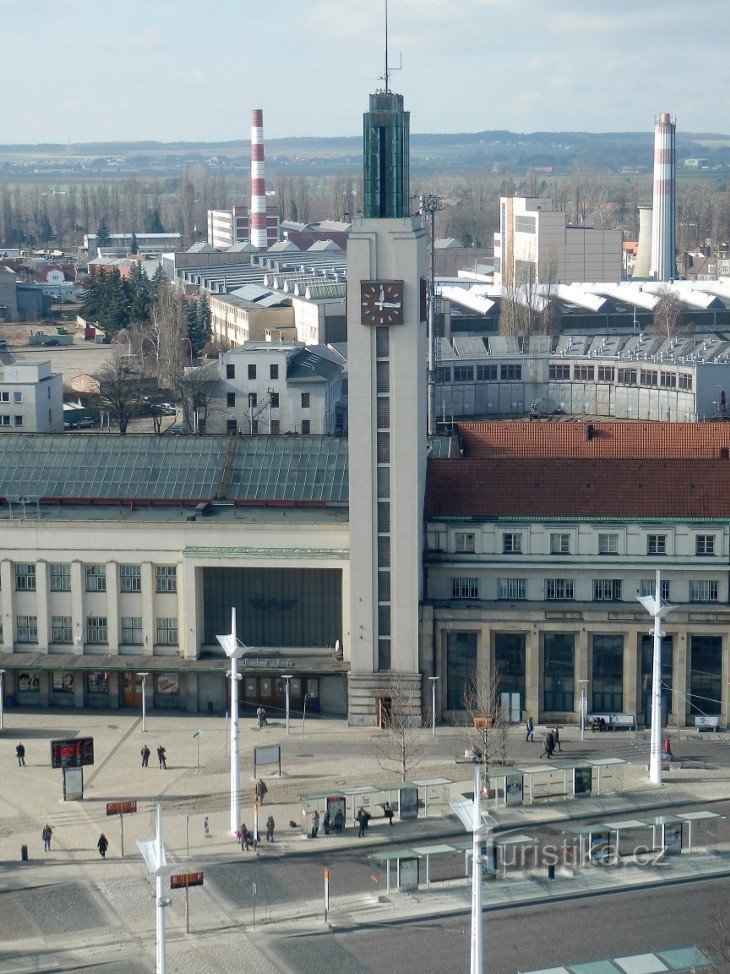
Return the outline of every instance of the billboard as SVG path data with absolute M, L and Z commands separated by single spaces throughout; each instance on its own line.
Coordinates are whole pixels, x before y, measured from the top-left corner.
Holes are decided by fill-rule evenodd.
M 94 764 L 94 742 L 92 737 L 51 741 L 51 766 L 55 769 L 75 768 Z
M 176 889 L 194 886 L 202 886 L 204 883 L 204 872 L 198 872 L 196 873 L 179 874 L 170 876 L 170 885 L 171 889 Z

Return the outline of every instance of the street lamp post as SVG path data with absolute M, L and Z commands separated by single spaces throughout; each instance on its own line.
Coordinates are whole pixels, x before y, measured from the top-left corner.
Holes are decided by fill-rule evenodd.
M 649 768 L 651 783 L 662 785 L 662 762 L 661 739 L 662 728 L 661 713 L 661 651 L 662 639 L 665 634 L 661 628 L 661 618 L 675 607 L 667 604 L 662 604 L 660 571 L 656 570 L 655 595 L 637 596 L 637 599 L 652 616 L 654 620 L 653 635 L 652 701 L 651 731 L 650 740 L 650 763 Z
M 5 670 L 0 668 L 0 730 L 2 730 L 4 726 L 4 678 Z
M 239 827 L 240 821 L 240 787 L 238 682 L 241 678 L 237 671 L 237 660 L 247 648 L 237 639 L 236 628 L 236 608 L 231 609 L 231 633 L 226 635 L 217 635 L 217 640 L 230 660 L 231 667 L 228 674 L 231 680 L 231 729 L 230 746 L 231 758 L 230 781 L 231 800 L 230 813 L 230 828 L 231 834 L 235 834 Z
M 146 734 L 146 679 L 150 674 L 147 672 L 138 672 L 137 676 L 141 678 L 142 682 L 142 732 Z
M 165 877 L 169 871 L 167 867 L 162 830 L 162 814 L 161 805 L 157 803 L 156 814 L 156 835 L 154 840 L 138 841 L 138 846 L 145 860 L 149 870 L 155 876 L 156 936 L 156 974 L 166 974 L 166 938 L 164 909 L 170 905 L 170 899 L 164 896 Z
M 579 680 L 578 682 L 580 686 L 580 719 L 581 741 L 584 741 L 585 737 L 585 727 L 587 716 L 587 692 L 588 680 Z
M 436 683 L 439 679 L 439 676 L 428 677 L 431 683 L 432 711 L 432 736 L 435 736 L 436 714 Z
M 471 915 L 471 953 L 470 974 L 483 974 L 483 939 L 482 916 L 482 881 L 481 858 L 481 790 L 482 786 L 481 775 L 481 755 L 474 758 L 474 792 L 472 834 L 472 892 Z
M 283 678 L 285 681 L 285 719 L 286 733 L 288 736 L 290 729 L 290 682 L 293 676 L 285 674 Z

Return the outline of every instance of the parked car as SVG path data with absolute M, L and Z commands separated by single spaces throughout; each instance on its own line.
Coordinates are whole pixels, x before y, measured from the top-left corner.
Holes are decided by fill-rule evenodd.
M 170 403 L 164 402 L 158 405 L 163 415 L 170 416 L 175 416 L 177 413 L 176 407 Z
M 51 347 L 60 346 L 60 341 L 54 337 L 49 339 L 45 340 L 41 343 L 42 347 Z
M 95 421 L 92 417 L 86 416 L 79 419 L 75 424 L 80 428 L 91 428 L 95 426 Z

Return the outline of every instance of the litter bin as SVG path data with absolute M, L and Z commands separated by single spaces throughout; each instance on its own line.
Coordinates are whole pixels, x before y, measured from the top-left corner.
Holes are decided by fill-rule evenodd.
M 27 845 L 21 845 L 21 860 L 24 861 L 28 861 L 28 849 Z
M 550 863 L 547 867 L 547 877 L 550 881 L 555 879 L 555 865 Z
M 14 696 L 10 695 L 6 697 L 5 702 L 5 706 L 8 708 L 12 708 L 14 705 Z

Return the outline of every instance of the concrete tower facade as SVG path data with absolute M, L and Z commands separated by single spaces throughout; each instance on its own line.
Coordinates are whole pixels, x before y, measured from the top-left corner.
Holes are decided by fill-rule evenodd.
M 638 208 L 639 214 L 639 234 L 637 255 L 632 274 L 633 278 L 641 279 L 650 277 L 651 268 L 653 211 L 651 206 L 641 204 Z
M 675 220 L 676 118 L 667 113 L 661 113 L 655 120 L 652 246 L 650 276 L 657 281 L 667 281 L 676 277 L 675 240 Z
M 250 217 L 250 236 L 251 242 L 255 247 L 264 250 L 267 246 L 266 200 L 264 160 L 263 127 L 263 113 L 261 109 L 253 109 L 251 123 L 251 194 Z
M 409 216 L 408 113 L 404 112 L 402 97 L 387 91 L 373 95 L 364 118 L 365 216 L 355 219 L 348 243 L 349 476 L 351 673 L 349 679 L 349 716 L 352 724 L 371 725 L 387 720 L 394 692 L 407 701 L 410 714 L 420 717 L 421 679 L 419 672 L 419 602 L 422 594 L 423 506 L 426 460 L 426 395 L 427 339 L 425 319 L 425 236 L 420 215 Z

